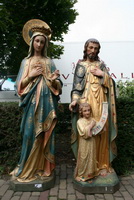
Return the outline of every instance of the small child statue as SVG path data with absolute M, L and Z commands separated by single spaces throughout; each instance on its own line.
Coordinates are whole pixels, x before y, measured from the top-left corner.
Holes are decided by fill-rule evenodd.
M 79 118 L 77 122 L 77 127 L 79 135 L 78 141 L 78 151 L 77 162 L 75 172 L 75 179 L 78 181 L 88 181 L 98 175 L 97 165 L 96 156 L 96 145 L 94 136 L 92 136 L 92 129 L 95 125 L 96 124 L 95 120 L 91 117 L 91 108 L 89 104 L 87 103 L 81 103 L 79 106 Z

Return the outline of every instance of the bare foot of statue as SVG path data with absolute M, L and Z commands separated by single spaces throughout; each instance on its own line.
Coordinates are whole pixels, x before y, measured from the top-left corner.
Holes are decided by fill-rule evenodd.
M 91 179 L 87 181 L 89 182 L 87 183 L 91 183 L 90 184 L 94 181 Z
M 51 175 L 48 175 L 45 171 L 42 175 L 43 177 L 47 177 Z
M 75 179 L 78 181 L 81 181 L 81 178 L 77 176 Z
M 99 175 L 104 176 L 106 176 L 108 174 L 107 169 L 102 169 L 101 171 L 100 169 Z
M 111 167 L 109 170 L 110 173 L 114 173 L 115 172 L 113 168 Z
M 83 179 L 77 176 L 75 179 L 80 182 L 80 181 L 84 182 L 86 181 L 82 180 Z M 92 179 L 88 180 L 87 182 L 91 184 L 93 181 Z

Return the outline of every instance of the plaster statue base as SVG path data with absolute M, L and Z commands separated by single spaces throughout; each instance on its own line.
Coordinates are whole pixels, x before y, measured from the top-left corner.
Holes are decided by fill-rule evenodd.
M 81 181 L 79 182 L 74 179 L 73 183 L 74 187 L 74 189 L 78 190 L 79 192 L 87 194 L 102 193 L 115 193 L 118 189 L 119 191 L 119 180 L 115 172 L 111 173 L 109 173 L 105 176 L 99 176 L 91 180 L 93 181 L 90 184 L 88 181 L 86 182 Z
M 29 192 L 33 192 L 31 191 L 37 192 L 37 191 L 39 192 L 47 190 L 54 187 L 55 179 L 55 175 L 53 172 L 52 175 L 48 177 L 44 177 L 41 181 L 41 179 L 37 179 L 33 181 L 27 183 L 25 182 L 26 183 L 19 182 L 16 180 L 10 180 L 10 186 L 12 190 L 16 191 Z

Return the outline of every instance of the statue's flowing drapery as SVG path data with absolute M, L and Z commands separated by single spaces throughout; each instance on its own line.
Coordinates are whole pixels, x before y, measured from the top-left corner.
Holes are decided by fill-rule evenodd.
M 78 177 L 81 181 L 85 181 L 89 179 L 93 178 L 93 177 L 98 175 L 97 163 L 96 158 L 96 150 L 95 137 L 90 137 L 89 134 L 89 126 L 93 120 L 94 119 L 90 117 L 89 119 L 81 118 L 77 121 L 77 129 L 79 134 L 78 138 L 79 142 L 79 146 L 78 153 L 77 162 L 75 170 L 75 178 Z
M 21 99 L 20 106 L 23 107 L 24 111 L 21 124 L 20 131 L 22 135 L 23 139 L 21 155 L 20 159 L 16 168 L 11 174 L 17 177 L 17 180 L 21 182 L 27 182 L 31 181 L 35 179 L 39 176 L 47 176 L 51 175 L 52 171 L 55 167 L 54 152 L 54 143 L 55 137 L 54 128 L 56 124 L 57 120 L 57 114 L 56 116 L 58 102 L 62 84 L 60 79 L 56 79 L 53 83 L 50 81 L 51 75 L 56 69 L 56 68 L 52 60 L 48 58 L 44 58 L 40 61 L 43 67 L 43 74 L 31 80 L 26 86 L 27 87 L 22 88 L 22 81 L 24 82 L 28 75 L 30 69 L 31 71 L 31 58 L 25 58 L 22 62 L 18 76 L 16 82 L 16 86 L 17 92 Z

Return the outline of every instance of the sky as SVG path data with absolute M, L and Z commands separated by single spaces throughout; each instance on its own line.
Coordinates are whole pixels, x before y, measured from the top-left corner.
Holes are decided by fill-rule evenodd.
M 85 41 L 90 38 L 95 38 L 99 40 L 100 42 L 105 41 L 134 41 L 134 0 L 78 0 L 74 7 L 77 11 L 79 14 L 76 18 L 75 23 L 70 25 L 68 34 L 64 35 L 64 42 L 81 42 Z

